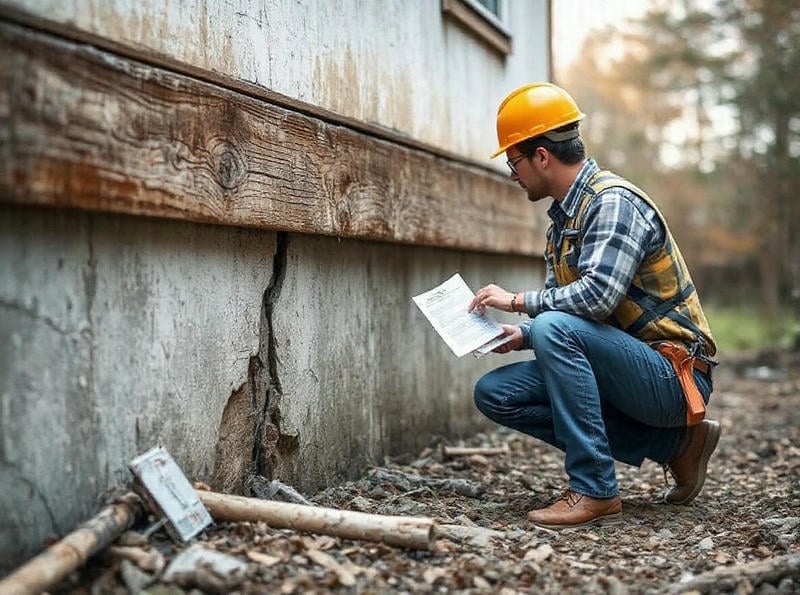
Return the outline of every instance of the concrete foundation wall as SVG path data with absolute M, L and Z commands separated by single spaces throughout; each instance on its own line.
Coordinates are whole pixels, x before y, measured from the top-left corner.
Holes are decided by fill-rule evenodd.
M 471 385 L 482 372 L 505 361 L 496 356 L 455 359 L 409 299 L 459 270 L 473 288 L 490 281 L 521 289 L 541 282 L 541 261 L 481 254 L 109 215 L 0 206 L 0 541 L 0 559 L 5 570 L 38 550 L 45 535 L 66 533 L 95 511 L 107 491 L 130 480 L 127 462 L 155 444 L 164 444 L 189 476 L 210 482 L 220 489 L 239 491 L 252 470 L 291 483 L 308 492 L 358 473 L 366 463 L 381 461 L 384 455 L 416 449 L 436 435 L 453 436 L 473 430 L 483 422 L 471 403 Z
M 221 413 L 230 393 L 246 380 L 248 360 L 259 348 L 259 314 L 265 287 L 270 279 L 275 235 L 229 228 L 196 226 L 153 220 L 41 210 L 14 210 L 4 207 L 0 215 L 0 403 L 0 560 L 11 560 L 35 548 L 46 534 L 67 532 L 95 508 L 95 500 L 109 487 L 130 480 L 126 465 L 134 455 L 160 442 L 171 450 L 189 475 L 210 476 Z
M 278 373 L 282 389 L 281 432 L 298 438 L 301 451 L 296 457 L 282 457 L 275 470 L 309 490 L 357 473 L 367 462 L 380 461 L 385 453 L 410 452 L 429 442 L 434 435 L 446 436 L 471 431 L 483 420 L 472 404 L 472 385 L 482 372 L 499 364 L 497 355 L 478 360 L 470 356 L 455 358 L 409 298 L 439 283 L 458 271 L 474 289 L 490 281 L 521 287 L 539 280 L 539 264 L 523 258 L 506 258 L 473 253 L 352 241 L 344 242 L 312 236 L 292 236 L 287 245 L 286 275 L 273 316 L 273 328 L 279 362 Z

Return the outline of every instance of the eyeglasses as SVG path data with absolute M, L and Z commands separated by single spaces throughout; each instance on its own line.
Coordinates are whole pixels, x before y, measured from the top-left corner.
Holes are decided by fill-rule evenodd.
M 522 154 L 517 157 L 506 161 L 507 164 L 513 174 L 518 175 L 517 169 L 516 168 L 516 164 L 527 156 Z

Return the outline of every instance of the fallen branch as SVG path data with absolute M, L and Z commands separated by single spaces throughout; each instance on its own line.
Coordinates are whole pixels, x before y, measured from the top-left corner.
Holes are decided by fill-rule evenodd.
M 687 581 L 675 584 L 669 592 L 678 593 L 693 591 L 704 593 L 734 590 L 739 582 L 747 580 L 754 589 L 765 583 L 776 585 L 786 577 L 794 579 L 800 577 L 800 554 L 792 554 L 738 565 L 719 567 L 712 571 L 701 574 Z
M 474 482 L 463 479 L 441 479 L 411 474 L 379 468 L 376 468 L 371 471 L 370 476 L 375 479 L 394 484 L 405 484 L 416 486 L 423 486 L 446 491 L 473 498 L 477 498 L 482 494 L 484 490 L 483 486 Z
M 232 522 L 251 521 L 263 521 L 273 528 L 286 528 L 309 532 L 336 536 L 341 538 L 380 542 L 388 545 L 427 550 L 432 548 L 434 522 L 431 518 L 416 517 L 386 516 L 275 501 L 269 501 L 204 491 L 197 491 L 198 496 L 215 520 Z
M 510 452 L 508 445 L 504 445 L 501 447 L 468 447 L 442 446 L 442 454 L 444 458 L 448 458 L 462 456 L 483 455 L 488 456 L 506 454 Z
M 129 492 L 77 529 L 53 545 L 0 581 L 0 595 L 18 595 L 37 594 L 50 589 L 59 583 L 72 572 L 84 564 L 88 558 L 108 546 L 144 514 L 139 497 Z

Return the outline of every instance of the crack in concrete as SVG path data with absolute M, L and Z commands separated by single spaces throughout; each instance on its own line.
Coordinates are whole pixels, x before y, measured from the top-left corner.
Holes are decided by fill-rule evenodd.
M 282 289 L 286 273 L 289 237 L 287 232 L 278 232 L 271 279 L 265 291 L 262 307 L 262 324 L 260 356 L 266 352 L 266 361 L 268 373 L 265 402 L 257 417 L 256 438 L 253 456 L 256 473 L 272 480 L 273 469 L 279 454 L 289 454 L 297 449 L 297 437 L 283 434 L 280 428 L 280 403 L 283 393 L 279 372 L 279 358 L 274 326 L 274 308 Z
M 250 357 L 246 379 L 240 387 L 233 391 L 223 412 L 216 449 L 216 456 L 212 482 L 217 489 L 238 492 L 242 490 L 249 491 L 256 475 L 271 480 L 280 455 L 290 455 L 297 449 L 298 437 L 282 433 L 280 407 L 283 391 L 279 373 L 280 362 L 274 325 L 274 311 L 285 280 L 289 238 L 286 232 L 277 232 L 271 274 L 262 298 L 259 323 L 259 344 L 257 353 Z
M 42 314 L 35 309 L 25 304 L 16 301 L 0 298 L 0 306 L 22 314 L 34 320 L 41 321 L 47 326 L 59 334 L 68 336 L 77 332 L 76 329 L 67 329 L 62 327 L 52 318 Z

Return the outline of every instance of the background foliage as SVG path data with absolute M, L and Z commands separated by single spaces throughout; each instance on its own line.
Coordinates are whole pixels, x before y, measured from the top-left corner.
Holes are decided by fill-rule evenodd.
M 556 74 L 559 82 L 572 93 L 587 116 L 582 125 L 590 153 L 604 166 L 614 170 L 646 189 L 662 208 L 690 266 L 699 292 L 711 311 L 728 320 L 731 312 L 741 311 L 743 320 L 760 321 L 765 328 L 753 334 L 770 344 L 786 333 L 787 320 L 800 318 L 800 103 L 800 0 L 728 0 L 706 1 L 654 1 L 654 8 L 643 17 L 600 30 L 585 42 L 580 59 Z

